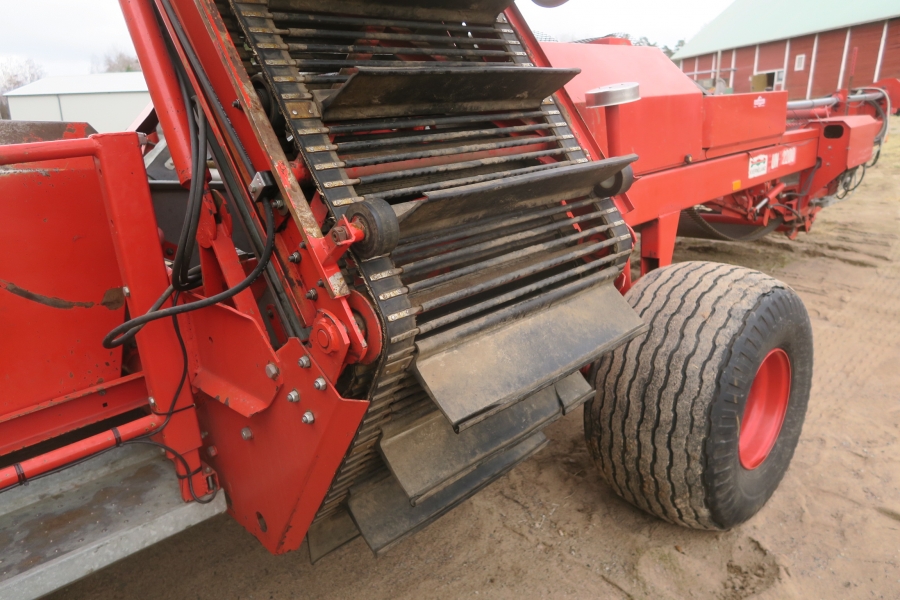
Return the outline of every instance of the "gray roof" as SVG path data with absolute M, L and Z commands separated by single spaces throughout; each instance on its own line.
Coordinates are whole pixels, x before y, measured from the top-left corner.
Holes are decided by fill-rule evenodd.
M 148 88 L 141 72 L 124 72 L 122 73 L 109 73 L 73 76 L 56 76 L 44 78 L 6 93 L 5 96 L 29 96 L 83 94 L 148 92 Z
M 900 2 L 896 0 L 736 0 L 718 16 L 703 28 L 679 51 L 672 58 L 676 60 L 707 54 L 713 52 L 791 38 L 900 16 Z

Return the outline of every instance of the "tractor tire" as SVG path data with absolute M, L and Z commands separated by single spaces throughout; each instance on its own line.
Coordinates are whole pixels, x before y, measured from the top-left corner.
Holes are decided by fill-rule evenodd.
M 597 396 L 584 406 L 585 439 L 604 480 L 626 501 L 667 521 L 696 529 L 727 530 L 745 521 L 759 511 L 778 486 L 789 465 L 800 435 L 809 397 L 813 365 L 812 333 L 808 315 L 801 300 L 790 287 L 760 272 L 735 266 L 705 262 L 687 262 L 656 270 L 642 277 L 624 297 L 649 325 L 648 331 L 599 360 L 595 368 Z

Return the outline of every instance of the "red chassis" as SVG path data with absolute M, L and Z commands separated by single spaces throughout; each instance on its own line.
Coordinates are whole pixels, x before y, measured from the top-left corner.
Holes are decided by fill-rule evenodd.
M 12 465 L 0 470 L 0 491 L 109 448 L 148 437 L 165 447 L 180 476 L 182 498 L 192 500 L 224 488 L 232 515 L 274 554 L 299 547 L 364 416 L 369 402 L 341 397 L 334 386 L 348 364 L 371 362 L 380 354 L 382 329 L 367 301 L 349 290 L 338 265 L 354 236 L 323 235 L 318 214 L 297 184 L 304 168 L 286 159 L 213 0 L 120 0 L 181 183 L 207 179 L 191 165 L 188 113 L 175 72 L 184 70 L 224 162 L 243 192 L 231 209 L 206 185 L 197 236 L 204 287 L 181 297 L 180 307 L 237 286 L 257 263 L 238 254 L 232 239 L 232 209 L 245 214 L 259 251 L 271 229 L 275 257 L 265 274 L 276 295 L 268 312 L 258 308 L 266 286 L 252 285 L 223 302 L 169 319 L 149 323 L 127 348 L 102 349 L 99 340 L 126 317 L 145 314 L 170 282 L 142 159 L 147 136 L 135 132 L 84 137 L 73 131 L 63 140 L 0 146 L 0 166 L 16 166 L 0 173 L 0 192 L 5 200 L 21 194 L 22 202 L 3 204 L 3 255 L 18 257 L 0 298 L 0 313 L 10 325 L 0 359 L 5 368 L 0 409 L 0 454 Z M 786 106 L 784 93 L 761 94 L 765 108 L 753 108 L 758 96 L 704 97 L 682 74 L 674 90 L 648 85 L 669 67 L 635 47 L 547 46 L 549 61 L 514 7 L 504 14 L 523 37 L 529 57 L 536 66 L 580 66 L 584 72 L 557 99 L 571 118 L 575 139 L 595 159 L 634 152 L 643 157 L 634 165 L 639 180 L 615 202 L 631 226 L 642 226 L 642 272 L 670 263 L 680 210 L 713 202 L 724 218 L 759 224 L 779 217 L 788 233 L 808 228 L 818 209 L 810 201 L 835 192 L 842 174 L 868 161 L 880 123 L 870 115 L 871 105 L 846 104 L 846 94 L 826 118 L 816 118 L 803 128 L 785 132 Z M 633 79 L 637 73 L 646 93 L 640 103 L 598 110 L 585 108 L 582 93 L 589 87 Z M 118 426 L 49 451 L 33 450 L 36 444 L 117 416 L 124 420 Z M 270 229 L 261 205 L 269 199 L 250 195 L 258 173 L 271 173 L 282 200 Z M 631 53 L 616 57 L 595 57 L 596 49 Z M 619 63 L 632 75 L 598 69 Z M 296 108 L 312 110 L 312 103 L 300 99 Z M 299 330 L 308 330 L 308 344 L 299 342 Z M 790 185 L 777 180 L 800 174 Z M 269 331 L 282 343 L 275 349 Z

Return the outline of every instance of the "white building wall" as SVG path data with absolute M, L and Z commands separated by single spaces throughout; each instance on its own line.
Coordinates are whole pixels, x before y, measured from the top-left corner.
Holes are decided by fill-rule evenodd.
M 15 120 L 32 121 L 62 121 L 60 108 L 57 96 L 52 96 L 8 96 L 7 99 L 9 104 L 11 119 Z
M 149 92 L 128 92 L 127 93 L 67 94 L 44 96 L 9 96 L 11 119 L 18 120 L 86 122 L 100 133 L 126 130 L 150 102 Z

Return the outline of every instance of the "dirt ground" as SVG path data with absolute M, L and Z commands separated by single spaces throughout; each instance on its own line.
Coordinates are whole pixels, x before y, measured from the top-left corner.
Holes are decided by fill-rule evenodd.
M 675 260 L 709 260 L 755 267 L 786 281 L 800 293 L 811 315 L 815 337 L 815 377 L 806 424 L 792 465 L 776 494 L 757 516 L 736 530 L 720 533 L 698 532 L 663 523 L 621 501 L 599 477 L 582 439 L 582 413 L 573 414 L 549 427 L 550 446 L 428 528 L 377 559 L 359 538 L 312 567 L 305 549 L 280 557 L 271 556 L 229 517 L 222 516 L 172 538 L 55 594 L 54 600 L 90 598 L 192 599 L 373 598 L 678 598 L 900 598 L 900 282 L 900 138 L 899 126 L 881 161 L 851 198 L 823 211 L 812 233 L 792 242 L 778 235 L 748 245 L 682 239 Z

